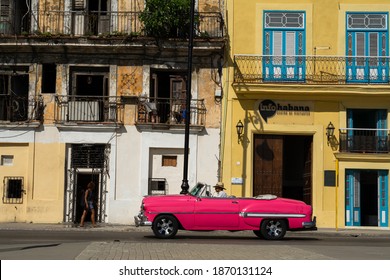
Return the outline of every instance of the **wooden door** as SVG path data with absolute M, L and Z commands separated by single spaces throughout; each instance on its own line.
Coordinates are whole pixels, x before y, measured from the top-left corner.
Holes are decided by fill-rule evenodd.
M 282 197 L 283 167 L 283 136 L 279 135 L 254 135 L 254 158 L 253 171 L 254 175 L 253 190 L 253 197 L 262 194 L 273 194 Z

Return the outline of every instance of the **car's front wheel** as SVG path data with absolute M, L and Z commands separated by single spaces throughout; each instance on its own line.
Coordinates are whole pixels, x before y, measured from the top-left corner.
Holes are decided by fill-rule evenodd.
M 260 230 L 261 234 L 264 239 L 271 240 L 278 240 L 282 239 L 285 235 L 287 230 L 287 224 L 285 220 L 275 220 L 271 219 L 269 220 L 265 220 L 261 223 Z
M 176 218 L 170 215 L 161 215 L 154 220 L 153 223 L 152 227 L 154 235 L 159 238 L 166 239 L 172 238 L 177 234 L 178 228 L 178 222 Z

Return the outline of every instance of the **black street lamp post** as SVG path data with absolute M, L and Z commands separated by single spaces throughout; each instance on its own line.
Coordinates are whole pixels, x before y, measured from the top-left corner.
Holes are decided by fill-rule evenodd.
M 188 170 L 189 148 L 190 121 L 190 114 L 191 92 L 192 70 L 192 57 L 193 47 L 194 25 L 195 0 L 191 0 L 190 13 L 190 28 L 189 32 L 188 55 L 187 73 L 186 98 L 186 103 L 185 126 L 184 152 L 183 176 L 181 188 L 181 194 L 187 194 L 189 189 L 188 178 Z

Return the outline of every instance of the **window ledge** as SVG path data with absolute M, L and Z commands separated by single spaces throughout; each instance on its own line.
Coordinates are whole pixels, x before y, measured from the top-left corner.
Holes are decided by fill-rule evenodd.
M 183 132 L 184 134 L 185 129 L 185 125 L 183 124 L 176 124 L 156 123 L 136 123 L 136 126 L 138 130 L 143 131 L 168 131 L 166 130 L 173 132 Z M 202 132 L 205 128 L 204 126 L 198 125 L 190 125 L 190 132 L 193 133 L 198 133 Z
M 67 123 L 56 123 L 56 127 L 60 130 L 67 131 L 113 131 L 120 127 L 124 126 L 123 125 L 118 123 L 73 123 L 69 122 Z
M 38 128 L 41 124 L 41 122 L 37 121 L 16 122 L 4 121 L 0 121 L 0 126 L 1 128 L 20 129 L 29 129 L 29 128 L 33 129 Z

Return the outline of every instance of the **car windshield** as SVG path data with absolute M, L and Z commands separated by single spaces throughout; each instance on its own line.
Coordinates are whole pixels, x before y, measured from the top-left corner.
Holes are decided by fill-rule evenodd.
M 201 196 L 199 195 L 203 192 L 203 188 L 204 189 L 206 185 L 201 183 L 197 183 L 190 191 L 189 193 L 194 196 Z

